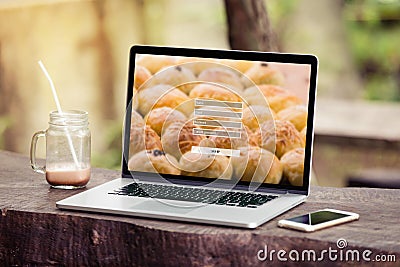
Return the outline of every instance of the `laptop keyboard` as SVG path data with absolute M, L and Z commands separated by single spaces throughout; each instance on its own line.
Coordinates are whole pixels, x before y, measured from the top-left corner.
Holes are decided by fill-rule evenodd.
M 278 197 L 278 196 L 253 193 L 243 192 L 237 192 L 216 190 L 210 189 L 185 187 L 165 185 L 141 183 L 132 183 L 111 192 L 108 194 L 131 196 L 137 197 L 152 198 L 171 200 L 176 200 L 193 202 L 220 205 L 233 206 L 251 208 L 256 208 Z

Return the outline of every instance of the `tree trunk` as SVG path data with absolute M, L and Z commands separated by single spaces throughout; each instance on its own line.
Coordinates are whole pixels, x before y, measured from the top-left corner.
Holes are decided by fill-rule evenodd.
M 264 4 L 264 0 L 224 0 L 227 18 L 229 37 L 229 41 L 231 49 L 243 50 L 266 51 L 277 51 L 277 46 L 271 29 L 266 7 Z
M 111 120 L 116 118 L 115 101 L 114 75 L 115 67 L 113 64 L 112 45 L 108 35 L 106 31 L 106 24 L 105 1 L 95 1 L 94 5 L 96 13 L 97 25 L 97 33 L 95 39 L 93 40 L 93 44 L 97 49 L 98 56 L 97 59 L 97 68 L 99 80 L 99 84 L 98 84 L 100 91 L 97 97 L 99 97 L 99 103 L 101 107 L 99 111 L 103 118 Z M 89 49 L 93 49 L 90 46 Z

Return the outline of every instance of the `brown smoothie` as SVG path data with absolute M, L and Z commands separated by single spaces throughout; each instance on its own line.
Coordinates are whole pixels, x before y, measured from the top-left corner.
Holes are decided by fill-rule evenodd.
M 90 172 L 91 174 L 90 168 L 84 168 L 86 169 L 72 170 L 47 170 L 46 173 L 46 179 L 49 184 L 53 186 L 59 186 L 63 185 L 70 186 L 83 186 L 87 184 L 90 178 Z

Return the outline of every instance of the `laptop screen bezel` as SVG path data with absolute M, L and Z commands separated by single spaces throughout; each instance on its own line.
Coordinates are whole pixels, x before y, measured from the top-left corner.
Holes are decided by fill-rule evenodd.
M 133 97 L 133 90 L 136 54 L 143 54 L 208 58 L 256 61 L 298 64 L 305 64 L 310 66 L 310 79 L 308 101 L 308 111 L 307 126 L 303 180 L 303 186 L 298 186 L 262 183 L 256 191 L 267 191 L 282 190 L 293 193 L 308 195 L 310 184 L 310 173 L 311 169 L 314 120 L 318 59 L 314 55 L 267 52 L 263 52 L 230 50 L 221 50 L 186 48 L 133 45 L 130 50 L 130 54 L 128 70 L 128 78 L 126 108 L 123 134 L 122 165 L 122 178 L 129 178 L 151 180 L 152 176 L 155 178 L 161 174 L 143 173 L 129 170 L 127 162 L 129 157 L 131 112 L 131 101 Z M 204 185 L 210 182 L 210 178 L 198 178 L 190 176 L 178 175 L 166 175 L 162 174 L 163 179 L 176 184 Z M 249 182 L 240 182 L 234 187 L 238 189 L 248 186 Z

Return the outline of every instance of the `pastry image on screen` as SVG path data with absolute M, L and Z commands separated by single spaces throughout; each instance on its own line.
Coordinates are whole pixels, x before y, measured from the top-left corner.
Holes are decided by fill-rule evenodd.
M 131 118 L 129 156 L 128 167 L 130 171 L 145 172 L 192 177 L 230 180 L 248 182 L 302 186 L 303 181 L 307 117 L 307 108 L 309 80 L 311 69 L 309 65 L 270 62 L 150 55 L 136 55 Z

